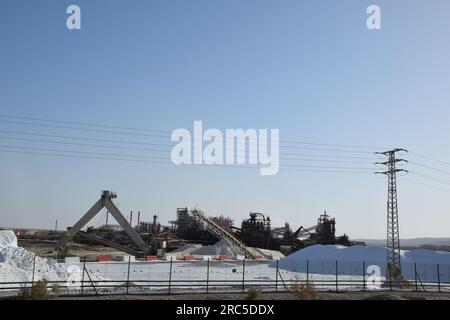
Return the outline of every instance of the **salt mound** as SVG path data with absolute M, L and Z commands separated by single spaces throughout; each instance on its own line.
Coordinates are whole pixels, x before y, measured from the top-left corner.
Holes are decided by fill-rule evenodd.
M 232 256 L 235 254 L 234 253 L 228 242 L 223 239 L 213 245 L 207 246 L 202 247 L 192 251 L 192 255 L 223 255 Z
M 17 238 L 13 231 L 11 230 L 1 230 L 0 233 L 0 250 L 1 248 L 10 247 L 17 247 Z
M 168 255 L 178 254 L 181 255 L 213 256 L 224 255 L 231 257 L 233 257 L 235 254 L 233 250 L 227 241 L 222 239 L 213 245 L 203 246 L 193 244 L 189 244 L 181 247 L 169 253 Z M 261 255 L 267 257 L 271 257 L 278 258 L 285 257 L 279 251 L 263 249 L 259 248 L 253 248 Z
M 320 245 L 319 244 L 304 248 L 284 258 L 279 261 L 279 268 L 290 271 L 297 272 L 305 272 L 308 267 L 310 272 L 321 274 L 334 274 L 336 271 L 336 261 L 338 261 L 339 274 L 354 275 L 362 275 L 362 262 L 367 266 L 372 264 L 380 267 L 382 273 L 384 274 L 386 270 L 387 260 L 387 249 L 384 247 L 377 247 L 355 246 L 348 247 L 336 245 Z M 450 252 L 422 250 L 401 250 L 402 273 L 406 276 L 410 276 L 414 269 L 414 263 L 416 263 L 418 270 L 425 270 L 430 278 L 437 276 L 436 271 L 436 265 L 449 266 L 448 269 L 450 273 Z M 272 263 L 270 267 L 276 267 L 276 263 Z
M 381 262 L 386 261 L 386 249 L 382 247 L 375 247 L 355 246 L 349 247 L 338 245 L 322 245 L 319 244 L 310 246 L 295 252 L 280 260 L 280 263 L 284 262 L 308 261 L 347 261 L 360 262 L 364 261 Z
M 168 254 L 176 253 L 182 255 L 208 255 L 212 256 L 221 255 L 233 256 L 234 252 L 230 246 L 226 241 L 222 239 L 213 245 L 204 246 L 194 245 L 190 244 L 179 248 L 176 250 Z
M 403 257 L 406 261 L 404 262 L 409 262 L 421 264 L 450 264 L 450 252 L 442 251 L 435 251 L 423 249 L 419 249 L 417 250 L 403 251 Z
M 199 248 L 201 248 L 201 245 L 197 244 L 188 244 L 186 245 L 185 245 L 176 249 L 176 250 L 170 252 L 171 254 L 174 253 L 179 253 L 185 255 L 191 255 L 191 252 Z
M 276 259 L 280 259 L 285 257 L 286 256 L 279 251 L 277 250 L 272 250 L 268 249 L 260 248 L 253 247 L 253 249 L 257 251 L 261 255 L 267 258 Z
M 387 249 L 384 247 L 353 246 L 349 247 L 337 245 L 321 245 L 317 245 L 309 246 L 290 255 L 280 261 L 280 264 L 284 263 L 310 261 L 329 261 L 350 262 L 370 262 L 387 263 Z M 450 264 L 450 252 L 436 251 L 422 249 L 418 250 L 401 250 L 401 258 L 403 263 Z
M 37 256 L 33 253 L 23 248 L 17 246 L 17 239 L 15 234 L 10 230 L 0 232 L 0 282 L 32 281 L 33 275 L 33 264 L 34 266 L 34 281 L 44 279 L 51 281 L 59 281 L 68 279 L 68 275 L 67 268 L 61 265 L 58 265 L 54 259 L 47 259 Z

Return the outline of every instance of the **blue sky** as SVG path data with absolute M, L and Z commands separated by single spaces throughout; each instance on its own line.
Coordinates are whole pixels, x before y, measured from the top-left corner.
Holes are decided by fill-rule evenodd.
M 0 114 L 173 131 L 177 128 L 192 128 L 194 120 L 202 120 L 206 128 L 279 128 L 281 140 L 311 141 L 316 143 L 390 147 L 401 147 L 450 162 L 449 139 L 450 64 L 449 21 L 450 4 L 447 0 L 421 1 L 251 1 L 33 1 L 3 0 L 0 4 Z M 337 219 L 337 231 L 353 238 L 385 236 L 386 179 L 371 174 L 283 171 L 272 177 L 260 176 L 257 169 L 210 167 L 177 167 L 165 165 L 43 156 L 0 152 L 0 226 L 51 227 L 57 218 L 62 227 L 73 224 L 94 202 L 103 188 L 118 191 L 118 204 L 124 211 L 141 210 L 147 220 L 157 213 L 162 223 L 174 219 L 176 207 L 198 206 L 210 215 L 223 214 L 233 217 L 237 225 L 252 211 L 261 211 L 271 216 L 276 226 L 289 221 L 293 227 L 313 225 L 324 208 Z M 448 192 L 404 180 L 399 177 L 399 201 L 401 237 L 449 236 Z M 162 142 L 158 139 L 30 126 L 16 123 L 0 122 L 1 130 L 32 133 Z M 382 9 L 382 30 L 370 31 L 366 28 L 366 8 L 375 2 Z M 69 31 L 66 27 L 66 6 L 77 3 L 81 8 L 82 30 Z M 58 146 L 1 138 L 21 136 L 2 132 L 0 138 L 1 145 L 48 148 Z M 443 171 L 450 171 L 449 165 L 410 155 L 403 156 Z M 419 173 L 450 180 L 448 173 L 415 166 Z M 449 189 L 448 184 L 412 176 L 408 178 Z M 60 146 L 68 150 L 108 152 L 90 147 Z M 340 163 L 307 163 L 313 165 L 336 166 Z M 375 168 L 368 159 L 366 164 L 353 165 Z M 379 149 L 358 149 L 368 153 Z

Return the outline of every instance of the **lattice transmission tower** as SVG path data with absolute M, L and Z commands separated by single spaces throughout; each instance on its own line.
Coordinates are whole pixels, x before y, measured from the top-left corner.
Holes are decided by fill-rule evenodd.
M 398 162 L 407 162 L 407 160 L 401 159 L 396 159 L 396 153 L 402 151 L 408 152 L 404 149 L 398 148 L 383 152 L 376 152 L 376 154 L 380 154 L 388 157 L 388 160 L 384 162 L 376 162 L 375 164 L 387 165 L 387 171 L 375 172 L 378 174 L 387 174 L 388 180 L 387 216 L 387 271 L 392 274 L 397 275 L 401 275 L 400 241 L 398 212 L 396 176 L 398 172 L 408 172 L 407 170 L 395 168 Z

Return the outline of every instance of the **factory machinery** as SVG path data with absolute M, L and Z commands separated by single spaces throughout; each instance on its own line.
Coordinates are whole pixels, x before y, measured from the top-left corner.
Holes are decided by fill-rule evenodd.
M 69 229 L 60 240 L 57 247 L 59 259 L 67 256 L 73 242 L 100 244 L 140 257 L 151 254 L 161 256 L 168 250 L 175 248 L 188 242 L 206 244 L 212 244 L 222 239 L 228 243 L 234 254 L 251 258 L 259 254 L 251 247 L 279 250 L 286 254 L 313 244 L 332 244 L 353 245 L 345 234 L 339 237 L 335 237 L 335 227 L 336 221 L 324 212 L 318 219 L 317 224 L 309 228 L 300 227 L 293 232 L 287 222 L 283 228 L 272 228 L 270 218 L 259 212 L 251 212 L 249 219 L 243 220 L 240 228 L 233 226 L 233 221 L 229 218 L 221 216 L 217 217 L 209 217 L 198 209 L 178 208 L 176 221 L 171 221 L 171 227 L 164 227 L 159 224 L 155 214 L 152 222 L 140 221 L 140 212 L 138 212 L 137 226 L 132 227 L 132 211 L 127 220 L 112 200 L 118 196 L 112 191 L 103 191 L 100 198 L 73 227 Z M 98 228 L 88 227 L 86 231 L 81 231 L 103 208 L 107 209 L 106 223 Z M 107 224 L 109 213 L 117 221 L 118 225 Z
M 111 247 L 138 257 L 156 253 L 162 256 L 167 243 L 174 240 L 175 236 L 170 234 L 168 229 L 161 230 L 161 226 L 157 221 L 157 215 L 153 216 L 153 223 L 140 222 L 140 213 L 138 213 L 138 224 L 135 228 L 131 226 L 132 214 L 130 212 L 130 221 L 127 220 L 112 200 L 117 198 L 117 194 L 111 191 L 102 191 L 100 199 L 91 207 L 73 227 L 69 228 L 57 244 L 58 258 L 63 258 L 68 255 L 73 242 L 102 244 Z M 106 224 L 99 228 L 88 227 L 86 231 L 80 230 L 87 225 L 103 208 L 107 208 L 107 220 L 110 213 L 120 225 L 117 226 Z
M 317 244 L 332 244 L 351 245 L 347 235 L 336 237 L 335 232 L 335 227 L 336 221 L 324 212 L 318 219 L 317 224 L 310 227 L 305 228 L 301 226 L 293 232 L 287 222 L 284 227 L 276 228 L 271 228 L 271 222 L 269 217 L 265 217 L 262 213 L 256 212 L 252 212 L 249 219 L 242 221 L 241 228 L 234 228 L 239 238 L 249 245 L 255 247 L 279 250 L 285 253 L 289 253 L 310 245 Z
M 245 256 L 245 258 L 252 258 L 259 255 L 253 248 L 247 247 L 247 245 L 230 231 L 225 228 L 211 218 L 207 217 L 204 213 L 196 209 L 192 211 L 193 215 L 199 219 L 205 224 L 207 229 L 212 233 L 217 236 L 217 238 L 225 240 L 233 251 L 235 256 Z
M 172 222 L 172 228 L 174 232 L 184 239 L 187 238 L 193 242 L 208 244 L 213 244 L 219 239 L 224 239 L 228 241 L 224 235 L 231 235 L 246 247 L 255 247 L 282 251 L 284 253 L 289 253 L 310 245 L 317 244 L 331 244 L 352 245 L 347 235 L 336 236 L 336 220 L 332 218 L 325 212 L 319 217 L 315 225 L 306 228 L 302 226 L 293 232 L 287 222 L 284 227 L 278 228 L 272 228 L 270 218 L 259 212 L 251 212 L 249 219 L 243 220 L 240 228 L 233 226 L 232 220 L 221 217 L 209 217 L 209 222 L 205 218 L 206 216 L 197 209 L 190 211 L 186 208 L 179 208 L 177 211 L 177 220 Z M 204 233 L 205 229 L 210 233 L 208 239 Z M 216 225 L 221 227 L 220 232 L 215 231 Z

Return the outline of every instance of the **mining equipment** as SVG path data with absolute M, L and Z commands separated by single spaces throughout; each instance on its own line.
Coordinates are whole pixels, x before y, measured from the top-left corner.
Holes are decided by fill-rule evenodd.
M 309 238 L 304 240 L 303 241 L 305 245 L 316 244 L 333 244 L 350 245 L 349 239 L 347 235 L 343 235 L 336 238 L 335 231 L 336 231 L 335 226 L 336 223 L 335 218 L 331 218 L 324 210 L 324 213 L 319 216 L 317 223 L 315 227 L 315 232 L 311 233 Z
M 210 245 L 216 243 L 220 239 L 215 234 L 208 231 L 204 221 L 193 213 L 193 212 L 198 209 L 194 208 L 191 212 L 187 207 L 183 208 L 177 208 L 176 217 L 176 221 L 171 221 L 172 227 L 172 231 L 181 239 L 191 242 L 200 243 L 204 245 Z
M 75 236 L 80 236 L 89 240 L 113 247 L 119 250 L 127 252 L 136 256 L 143 256 L 149 253 L 150 248 L 132 226 L 131 226 L 112 200 L 113 199 L 117 198 L 117 194 L 111 191 L 102 191 L 100 199 L 92 206 L 72 228 L 68 228 L 67 232 L 58 243 L 58 258 L 63 258 L 67 255 Z M 99 213 L 103 208 L 107 209 L 109 213 L 113 216 L 122 228 L 125 233 L 135 246 L 132 247 L 125 246 L 110 239 L 101 237 L 90 232 L 84 232 L 80 230 Z M 105 232 L 111 234 L 110 230 L 102 230 Z
M 269 217 L 266 218 L 262 213 L 251 212 L 249 219 L 243 221 L 240 228 L 234 228 L 238 237 L 248 245 L 250 246 L 275 250 L 281 250 L 284 252 L 289 253 L 310 245 L 317 244 L 334 244 L 351 245 L 347 235 L 336 237 L 335 232 L 335 218 L 331 218 L 325 211 L 318 219 L 317 224 L 306 228 L 301 226 L 293 232 L 287 222 L 284 227 L 276 228 L 271 228 L 271 222 Z
M 257 212 L 251 212 L 249 219 L 243 221 L 240 229 L 235 228 L 237 232 L 238 237 L 248 245 L 255 247 L 271 249 L 279 249 L 279 244 L 277 240 L 272 237 L 271 226 L 271 222 L 270 217 L 265 217 L 263 213 Z
M 161 225 L 158 221 L 158 217 L 157 215 L 153 215 L 153 219 L 152 222 L 150 222 L 140 221 L 137 226 L 137 232 L 140 233 L 145 233 L 156 234 L 161 232 Z
M 301 226 L 293 232 L 287 222 L 283 228 L 272 228 L 271 219 L 260 212 L 250 212 L 249 219 L 243 220 L 240 228 L 234 227 L 231 219 L 223 216 L 213 217 L 207 216 L 199 209 L 177 208 L 175 221 L 171 221 L 172 227 L 163 227 L 158 221 L 157 215 L 153 216 L 152 222 L 141 221 L 141 212 L 137 216 L 137 224 L 133 227 L 130 222 L 126 219 L 114 203 L 113 199 L 117 198 L 117 194 L 111 191 L 102 191 L 100 199 L 90 208 L 74 226 L 64 233 L 57 245 L 58 257 L 63 258 L 67 255 L 70 247 L 73 242 L 100 244 L 112 247 L 138 257 L 150 254 L 164 255 L 167 251 L 190 242 L 207 245 L 216 243 L 219 239 L 225 239 L 236 254 L 251 258 L 258 254 L 252 247 L 283 251 L 283 253 L 289 253 L 313 244 L 333 244 L 352 245 L 345 234 L 339 237 L 335 237 L 335 227 L 336 221 L 325 212 L 318 218 L 316 225 L 305 228 Z M 88 227 L 86 231 L 81 230 L 104 208 L 108 209 L 106 224 L 98 228 Z M 109 214 L 116 219 L 118 225 L 108 224 Z
M 190 210 L 186 208 L 177 208 L 177 220 L 172 222 L 172 229 L 180 238 L 207 245 L 216 243 L 219 240 L 225 240 L 229 245 L 235 256 L 244 256 L 247 258 L 252 258 L 259 255 L 254 249 L 250 248 L 231 231 L 232 220 L 223 216 L 215 217 L 209 217 L 200 210 L 196 209 Z
M 306 227 L 301 226 L 293 232 L 287 222 L 284 227 L 278 228 L 272 228 L 270 217 L 266 216 L 260 212 L 250 212 L 249 219 L 243 220 L 240 228 L 232 226 L 232 219 L 221 217 L 208 217 L 196 209 L 192 210 L 188 210 L 188 208 L 177 208 L 177 220 L 172 222 L 172 231 L 180 238 L 192 242 L 206 244 L 212 244 L 225 237 L 223 235 L 235 237 L 238 241 L 233 240 L 230 242 L 241 242 L 233 245 L 247 247 L 254 247 L 275 250 L 280 250 L 285 253 L 289 253 L 314 244 L 332 244 L 351 245 L 347 235 L 336 237 L 335 218 L 331 218 L 325 211 L 319 217 L 316 224 L 310 227 Z M 251 255 L 247 253 L 246 256 Z
M 218 239 L 222 239 L 226 241 L 234 253 L 235 258 L 240 255 L 246 258 L 250 259 L 256 256 L 261 255 L 254 249 L 249 247 L 232 233 L 232 232 L 218 223 L 212 218 L 206 216 L 202 211 L 196 209 L 192 211 L 192 215 L 202 221 L 205 225 L 207 230 L 217 237 Z

